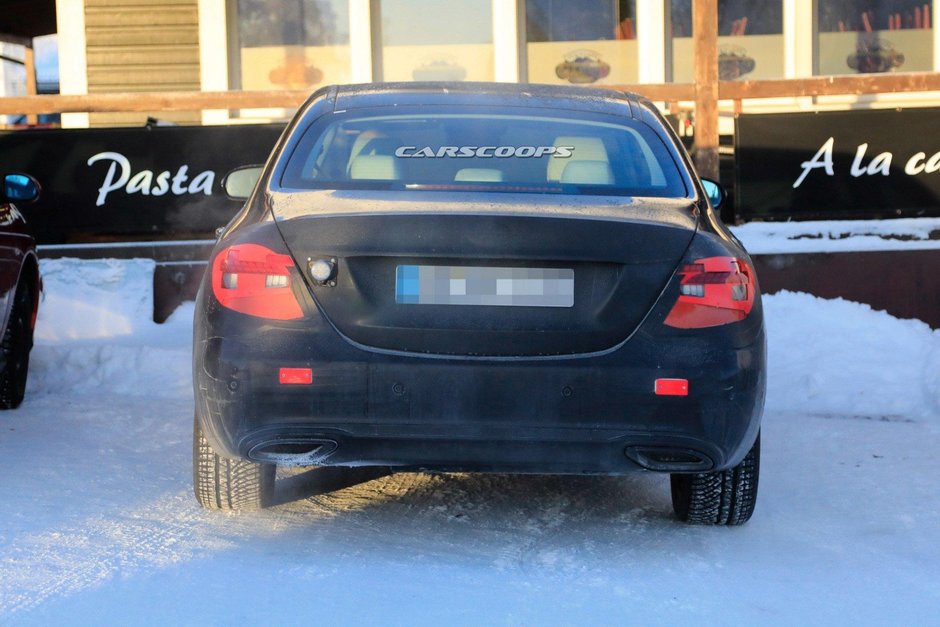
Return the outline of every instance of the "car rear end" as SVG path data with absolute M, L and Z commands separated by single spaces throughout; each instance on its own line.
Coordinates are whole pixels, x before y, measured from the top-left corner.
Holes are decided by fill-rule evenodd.
M 697 473 L 719 471 L 739 464 L 757 438 L 764 393 L 765 344 L 758 284 L 746 252 L 717 222 L 680 146 L 651 105 L 619 95 L 490 88 L 482 92 L 411 88 L 320 93 L 311 100 L 281 141 L 253 196 L 216 246 L 197 303 L 194 362 L 198 422 L 211 446 L 223 456 L 280 465 L 388 466 L 409 469 L 618 475 L 636 469 Z

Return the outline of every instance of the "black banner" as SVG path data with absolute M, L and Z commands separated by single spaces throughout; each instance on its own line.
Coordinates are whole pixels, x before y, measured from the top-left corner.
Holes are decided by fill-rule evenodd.
M 735 144 L 735 208 L 738 217 L 743 220 L 762 219 L 768 220 L 847 219 L 928 216 L 940 216 L 940 109 L 875 110 L 738 116 L 736 121 Z
M 134 240 L 184 239 L 213 237 L 214 229 L 227 223 L 242 204 L 227 198 L 220 185 L 226 173 L 237 166 L 265 162 L 284 127 L 281 123 L 260 125 L 198 126 L 41 130 L 0 132 L 0 173 L 18 171 L 33 175 L 44 188 L 39 202 L 21 208 L 40 244 Z

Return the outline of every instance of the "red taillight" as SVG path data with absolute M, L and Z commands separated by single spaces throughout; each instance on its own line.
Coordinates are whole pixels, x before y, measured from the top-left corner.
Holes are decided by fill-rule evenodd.
M 743 260 L 730 257 L 712 257 L 697 260 L 692 264 L 683 266 L 679 271 L 681 277 L 679 298 L 665 321 L 666 325 L 678 328 L 701 328 L 723 325 L 743 320 L 750 312 L 754 301 L 755 283 L 753 269 Z
M 212 286 L 214 295 L 224 307 L 246 314 L 269 319 L 290 320 L 303 317 L 303 313 L 291 289 L 290 269 L 294 267 L 294 262 L 289 255 L 277 253 L 259 244 L 237 244 L 223 250 L 215 257 L 212 270 Z

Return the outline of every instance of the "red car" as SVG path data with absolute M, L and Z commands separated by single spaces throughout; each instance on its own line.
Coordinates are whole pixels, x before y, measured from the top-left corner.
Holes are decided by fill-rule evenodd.
M 0 323 L 0 409 L 13 409 L 20 405 L 24 397 L 26 386 L 29 356 L 33 341 L 33 332 L 38 311 L 39 298 L 42 286 L 34 239 L 28 231 L 25 219 L 16 206 L 35 201 L 40 194 L 40 185 L 28 174 L 4 174 L 0 191 Z

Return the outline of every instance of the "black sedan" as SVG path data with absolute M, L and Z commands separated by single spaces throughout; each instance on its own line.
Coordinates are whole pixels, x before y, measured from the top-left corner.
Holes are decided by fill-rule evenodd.
M 389 467 L 395 471 L 540 473 L 616 475 L 641 470 L 671 473 L 673 509 L 682 521 L 737 525 L 751 517 L 757 494 L 760 425 L 765 389 L 765 340 L 759 286 L 748 254 L 714 214 L 723 194 L 717 184 L 699 179 L 676 136 L 651 103 L 633 95 L 610 91 L 518 85 L 418 83 L 324 88 L 299 110 L 264 167 L 230 172 L 225 189 L 248 200 L 216 244 L 198 297 L 194 333 L 194 481 L 197 500 L 211 509 L 253 509 L 272 503 L 276 466 Z

